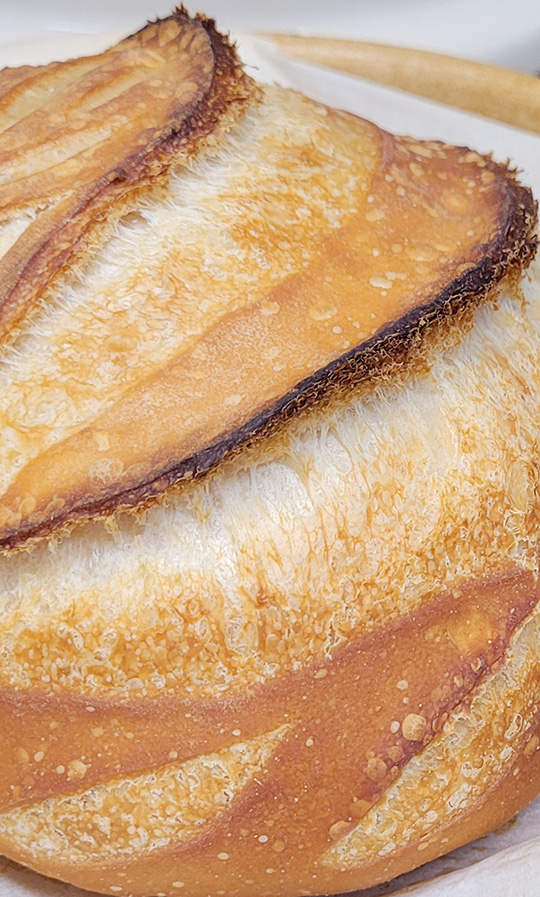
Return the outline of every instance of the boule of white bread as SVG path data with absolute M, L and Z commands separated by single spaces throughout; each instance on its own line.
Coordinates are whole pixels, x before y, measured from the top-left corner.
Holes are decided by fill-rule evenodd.
M 530 264 L 537 245 L 535 202 L 511 171 L 466 149 L 393 137 L 374 125 L 282 89 L 255 85 L 212 23 L 179 10 L 96 58 L 0 72 L 0 733 L 0 852 L 48 875 L 108 894 L 273 897 L 344 892 L 389 879 L 500 825 L 540 791 L 540 631 L 538 565 L 540 402 L 540 276 Z

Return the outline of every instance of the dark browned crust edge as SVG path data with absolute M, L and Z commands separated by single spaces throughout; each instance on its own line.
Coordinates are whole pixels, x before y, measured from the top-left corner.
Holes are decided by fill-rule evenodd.
M 91 240 L 93 227 L 102 223 L 103 219 L 114 214 L 113 206 L 120 203 L 127 194 L 164 176 L 179 151 L 192 156 L 202 151 L 208 137 L 217 131 L 224 119 L 238 117 L 249 100 L 256 98 L 258 91 L 257 85 L 244 71 L 234 46 L 216 30 L 215 21 L 200 14 L 192 19 L 184 7 L 180 6 L 169 16 L 149 24 L 160 24 L 173 20 L 197 21 L 207 33 L 214 59 L 214 69 L 210 88 L 200 101 L 193 103 L 180 127 L 175 127 L 174 118 L 164 123 L 163 129 L 152 142 L 124 159 L 120 164 L 97 180 L 92 189 L 73 210 L 68 219 L 59 223 L 41 244 L 18 274 L 17 280 L 0 299 L 0 346 L 13 342 L 20 329 L 41 306 L 44 295 Z M 45 270 L 45 277 L 39 285 L 41 290 L 30 303 L 21 305 L 17 297 L 20 283 L 32 283 L 33 277 L 42 275 Z M 47 256 L 48 248 L 60 241 L 69 244 L 68 248 Z M 125 41 L 142 33 L 148 25 L 125 37 Z
M 134 489 L 117 495 L 114 503 L 102 502 L 101 507 L 108 513 L 120 510 L 124 500 L 126 509 L 164 492 L 180 480 L 193 479 L 204 475 L 224 460 L 272 433 L 293 417 L 339 395 L 343 388 L 386 377 L 413 364 L 428 337 L 492 297 L 502 282 L 513 278 L 517 281 L 534 258 L 539 241 L 536 231 L 538 205 L 529 189 L 519 184 L 513 171 L 490 161 L 489 169 L 504 173 L 506 189 L 501 204 L 501 222 L 496 238 L 485 246 L 485 252 L 480 262 L 453 280 L 429 302 L 416 307 L 398 319 L 386 325 L 373 336 L 301 381 L 289 392 L 264 408 L 238 429 L 221 434 L 213 443 L 200 452 L 166 468 Z
M 202 25 L 209 38 L 215 62 L 211 88 L 201 101 L 196 104 L 180 129 L 172 132 L 169 138 L 164 140 L 159 148 L 163 156 L 170 156 L 173 163 L 175 154 L 181 147 L 185 152 L 188 147 L 191 154 L 199 152 L 206 138 L 217 130 L 225 113 L 233 107 L 243 107 L 247 101 L 257 95 L 258 89 L 257 85 L 245 72 L 236 51 L 236 46 L 218 31 L 214 20 L 208 18 L 202 14 L 197 14 L 193 19 Z M 192 19 L 183 4 L 165 19 L 156 21 L 166 21 L 170 19 Z
M 427 342 L 453 326 L 459 332 L 459 322 L 485 301 L 495 300 L 503 284 L 516 283 L 534 257 L 539 241 L 536 232 L 538 206 L 530 190 L 516 180 L 516 171 L 486 159 L 488 167 L 501 177 L 503 189 L 500 202 L 500 224 L 495 238 L 484 246 L 481 260 L 453 280 L 429 302 L 416 307 L 398 319 L 386 325 L 375 335 L 301 381 L 289 392 L 262 409 L 240 428 L 223 433 L 200 452 L 170 464 L 132 487 L 58 512 L 43 521 L 23 525 L 0 540 L 0 553 L 22 548 L 29 549 L 44 536 L 64 535 L 81 522 L 109 517 L 123 511 L 144 510 L 169 492 L 205 475 L 236 455 L 278 431 L 292 418 L 342 395 L 344 390 L 402 374 L 414 368 Z M 212 23 L 208 23 L 211 33 L 221 40 Z M 181 142 L 183 138 L 180 132 L 176 138 Z M 176 147 L 171 140 L 171 153 Z

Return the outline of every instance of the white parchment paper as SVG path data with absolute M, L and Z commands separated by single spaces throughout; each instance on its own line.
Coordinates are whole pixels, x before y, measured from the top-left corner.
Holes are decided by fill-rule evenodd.
M 509 160 L 521 173 L 521 178 L 540 199 L 540 137 L 432 102 L 355 78 L 291 61 L 277 53 L 269 42 L 246 35 L 237 35 L 239 50 L 253 77 L 295 88 L 322 102 L 356 113 L 391 131 L 467 146 L 492 155 L 500 161 Z M 540 798 L 502 829 L 394 881 L 378 887 L 357 893 L 356 897 L 389 897 L 414 891 L 415 897 L 540 897 Z M 44 43 L 13 46 L 0 50 L 0 66 L 44 62 L 99 51 L 122 36 L 109 33 L 102 35 L 71 35 Z M 89 892 L 49 880 L 0 857 L 0 897 L 89 897 Z

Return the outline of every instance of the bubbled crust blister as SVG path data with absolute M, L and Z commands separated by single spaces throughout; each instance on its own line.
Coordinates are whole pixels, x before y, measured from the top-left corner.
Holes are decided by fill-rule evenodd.
M 538 791 L 538 493 L 540 394 L 540 312 L 538 274 L 518 282 L 536 247 L 533 200 L 507 170 L 467 150 L 389 136 L 370 124 L 277 88 L 258 90 L 241 74 L 233 53 L 207 22 L 192 23 L 182 13 L 148 31 L 167 45 L 186 30 L 202 39 L 213 80 L 193 116 L 162 141 L 141 181 L 137 170 L 103 221 L 92 219 L 80 247 L 68 246 L 72 266 L 29 281 L 28 303 L 0 356 L 2 534 L 0 631 L 0 850 L 42 872 L 111 894 L 285 895 L 331 892 L 365 886 L 410 868 L 505 820 Z M 33 73 L 4 75 L 11 91 Z M 34 74 L 70 78 L 70 66 Z M 15 241 L 23 216 L 4 237 Z

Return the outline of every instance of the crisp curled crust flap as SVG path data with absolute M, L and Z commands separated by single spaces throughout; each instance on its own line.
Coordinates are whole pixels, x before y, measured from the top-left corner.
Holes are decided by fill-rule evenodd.
M 0 212 L 5 230 L 25 210 L 33 219 L 0 260 L 0 335 L 5 337 L 33 307 L 52 278 L 71 259 L 87 228 L 128 189 L 157 177 L 170 162 L 171 152 L 196 148 L 201 136 L 215 129 L 218 118 L 235 99 L 249 93 L 232 51 L 209 22 L 190 18 L 181 10 L 166 19 L 152 24 L 100 55 L 46 66 L 4 70 L 0 75 Z
M 160 356 L 120 392 L 54 430 L 55 403 L 47 408 L 54 421 L 42 443 L 39 428 L 12 427 L 14 442 L 27 440 L 16 464 L 4 465 L 0 503 L 0 547 L 11 549 L 78 521 L 144 504 L 182 481 L 204 472 L 303 407 L 401 361 L 426 327 L 482 300 L 508 272 L 528 263 L 535 249 L 535 206 L 530 194 L 506 169 L 468 150 L 394 137 L 357 118 L 303 102 L 301 116 L 318 118 L 312 142 L 292 139 L 294 117 L 273 135 L 274 147 L 286 148 L 271 174 L 251 165 L 249 201 L 230 211 L 231 195 L 223 192 L 223 226 L 234 244 L 227 268 L 218 270 L 212 284 L 202 278 L 212 269 L 212 246 L 190 245 L 190 293 L 199 291 L 200 307 L 212 299 L 210 291 L 251 253 L 264 255 L 265 288 L 238 295 L 217 314 L 203 320 L 175 350 Z M 114 218 L 115 204 L 125 217 L 158 182 L 168 203 L 166 168 L 200 152 L 220 155 L 219 119 L 250 95 L 249 81 L 238 72 L 234 54 L 208 24 L 179 14 L 149 27 L 97 59 L 4 73 L 2 102 L 9 124 L 0 137 L 0 162 L 4 171 L 0 202 L 7 224 L 27 210 L 42 209 L 0 260 L 1 314 L 4 340 L 17 329 L 17 352 L 26 351 L 25 330 L 35 306 L 63 302 L 62 283 L 68 261 L 81 267 L 99 256 L 111 234 L 100 223 L 106 211 Z M 174 257 L 147 290 L 170 289 L 174 315 L 188 315 L 186 257 Z M 325 165 L 338 151 L 346 162 L 347 181 L 333 186 L 334 217 L 316 218 L 324 185 Z M 63 86 L 48 104 L 33 109 L 32 95 L 47 90 L 49 82 Z M 110 364 L 110 347 L 107 339 L 93 358 L 95 368 Z M 178 208 L 177 228 L 187 228 L 196 207 Z M 311 216 L 314 223 L 306 238 L 298 223 Z M 303 238 L 313 245 L 300 257 L 294 254 Z M 121 260 L 127 275 L 137 256 L 136 245 L 131 258 Z M 267 208 L 283 212 L 277 223 L 267 219 Z M 250 107 L 261 101 L 254 90 Z M 208 148 L 212 133 L 218 148 Z M 106 298 L 98 314 L 107 314 Z M 111 339 L 117 321 L 111 316 Z

